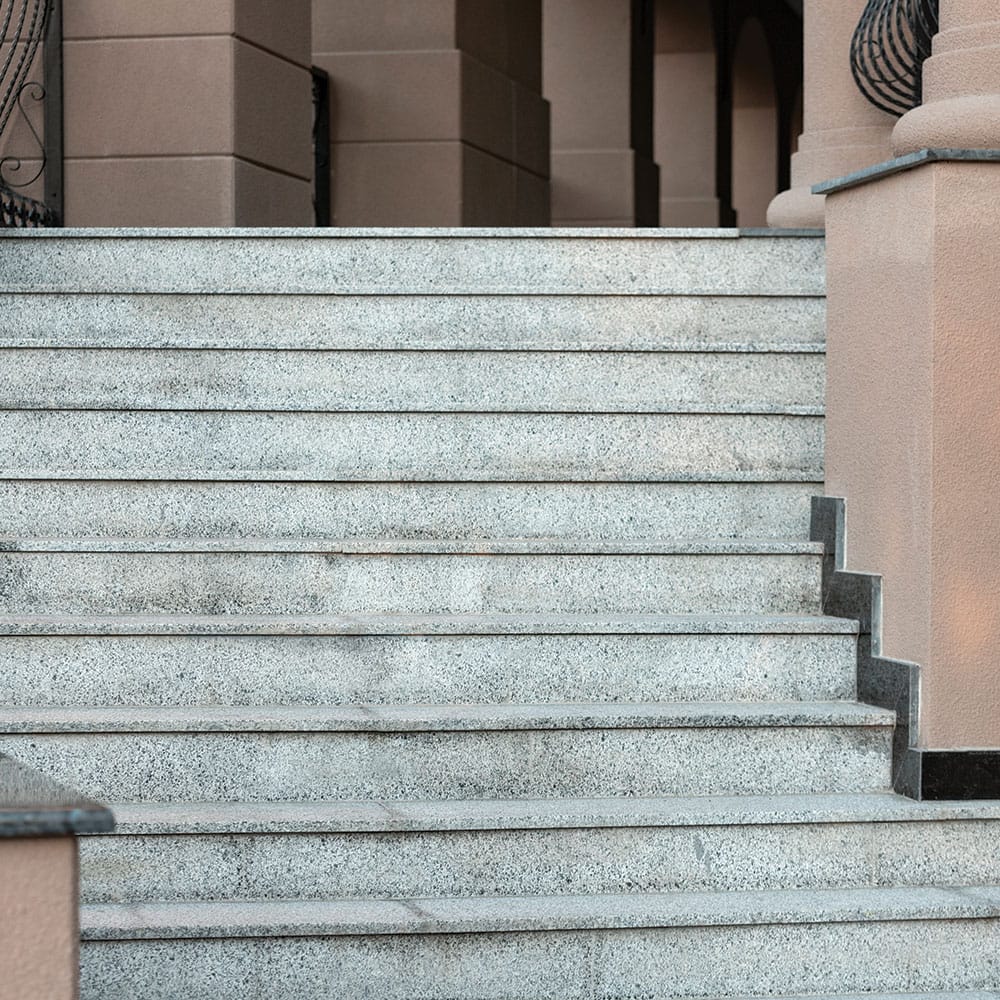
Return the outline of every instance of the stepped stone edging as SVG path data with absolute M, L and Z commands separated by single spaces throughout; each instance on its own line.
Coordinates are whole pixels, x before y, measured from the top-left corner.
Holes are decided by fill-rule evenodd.
M 110 833 L 115 827 L 115 820 L 110 810 L 16 761 L 8 756 L 0 754 L 0 838 L 59 837 L 74 834 Z
M 813 498 L 810 538 L 824 544 L 822 580 L 822 609 L 827 614 L 859 621 L 857 673 L 858 698 L 864 702 L 895 711 L 897 719 L 893 742 L 892 783 L 896 792 L 918 800 L 1000 799 L 1000 748 L 983 750 L 929 749 L 916 746 L 919 716 L 920 665 L 881 656 L 882 576 L 845 570 L 846 518 L 844 498 L 819 496 Z

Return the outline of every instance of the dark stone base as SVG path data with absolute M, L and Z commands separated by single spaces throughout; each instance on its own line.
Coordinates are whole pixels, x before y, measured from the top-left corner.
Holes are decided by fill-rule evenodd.
M 893 746 L 892 788 L 899 793 L 918 800 L 963 800 L 1000 798 L 1000 749 L 976 750 L 939 750 L 916 747 L 919 712 L 919 665 L 878 655 L 881 633 L 881 576 L 844 571 L 845 507 L 843 498 L 813 497 L 810 538 L 824 544 L 822 593 L 824 614 L 856 620 L 860 623 L 857 670 L 858 697 L 861 701 L 897 712 Z

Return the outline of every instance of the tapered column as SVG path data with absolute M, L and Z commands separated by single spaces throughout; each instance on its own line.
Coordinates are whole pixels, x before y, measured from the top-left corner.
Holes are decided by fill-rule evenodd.
M 933 43 L 933 54 L 924 64 L 924 103 L 904 116 L 897 124 L 893 134 L 894 152 L 901 155 L 925 148 L 977 149 L 1000 148 L 1000 0 L 940 0 L 940 30 Z
M 888 159 L 891 154 L 890 140 L 893 118 L 869 103 L 860 92 L 852 76 L 850 64 L 851 39 L 865 4 L 865 0 L 804 0 L 804 131 L 792 160 L 792 187 L 772 201 L 768 211 L 768 224 L 773 227 L 824 227 L 824 197 L 811 194 L 811 185 L 841 176 Z

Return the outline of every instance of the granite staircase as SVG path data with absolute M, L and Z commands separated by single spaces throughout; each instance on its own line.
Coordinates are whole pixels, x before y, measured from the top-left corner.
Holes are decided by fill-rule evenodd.
M 810 496 L 823 490 L 823 243 L 811 237 L 655 232 L 62 232 L 0 236 L 1 371 L 0 749 L 114 807 L 118 830 L 82 841 L 82 1000 L 319 1000 L 539 1000 L 543 998 L 1000 997 L 1000 803 L 912 803 L 889 792 L 892 715 L 855 701 L 856 624 L 822 615 L 819 547 L 807 539 Z

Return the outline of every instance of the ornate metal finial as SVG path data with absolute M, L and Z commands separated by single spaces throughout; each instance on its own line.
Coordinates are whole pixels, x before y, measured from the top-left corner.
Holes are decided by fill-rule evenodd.
M 46 146 L 29 112 L 28 101 L 39 105 L 46 99 L 46 89 L 42 83 L 28 79 L 52 18 L 55 0 L 0 0 L 0 144 L 9 139 L 9 127 L 15 111 L 19 112 L 37 146 L 39 166 L 30 176 L 21 174 L 24 158 L 37 159 L 34 155 L 26 158 L 22 152 L 6 152 L 0 160 L 0 228 L 27 228 L 58 224 L 54 214 L 43 204 L 19 192 L 39 179 L 45 170 L 47 157 Z
M 938 29 L 938 0 L 868 0 L 852 40 L 851 51 L 851 67 L 856 83 L 863 94 L 874 106 L 899 117 L 922 103 L 922 78 L 923 62 L 930 56 L 932 40 Z

